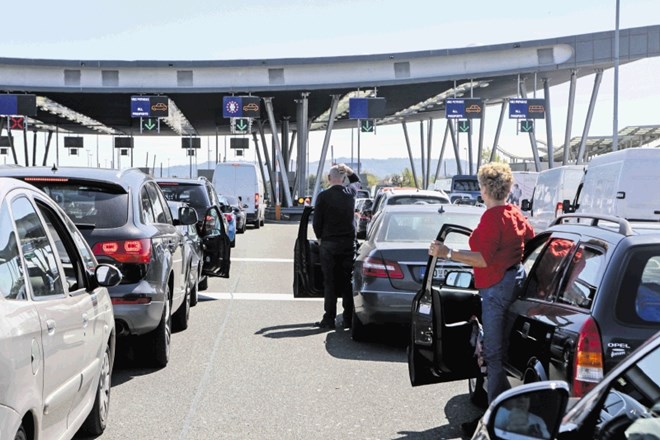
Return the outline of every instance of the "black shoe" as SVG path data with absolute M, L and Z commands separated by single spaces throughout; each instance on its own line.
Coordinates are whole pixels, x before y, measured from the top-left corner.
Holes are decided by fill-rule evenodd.
M 479 417 L 475 419 L 461 424 L 461 428 L 464 434 L 471 436 L 474 434 L 481 418 L 482 417 Z
M 335 324 L 333 321 L 325 320 L 325 319 L 318 322 L 317 322 L 313 325 L 316 327 L 318 327 L 322 329 L 335 329 Z
M 352 316 L 351 316 L 347 318 L 344 315 L 342 325 L 344 329 L 350 329 L 352 326 Z

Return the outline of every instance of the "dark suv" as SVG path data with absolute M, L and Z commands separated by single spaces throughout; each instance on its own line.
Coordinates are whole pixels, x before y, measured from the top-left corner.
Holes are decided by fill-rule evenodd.
M 582 396 L 599 382 L 607 372 L 660 329 L 660 223 L 632 224 L 618 217 L 574 214 L 561 217 L 547 230 L 539 234 L 527 244 L 523 261 L 527 276 L 517 299 L 508 310 L 508 359 L 505 365 L 509 375 L 526 383 L 544 380 L 563 380 L 569 383 L 573 396 Z M 413 323 L 409 367 L 412 385 L 417 385 L 469 378 L 481 378 L 470 339 L 474 331 L 472 316 L 480 317 L 481 303 L 478 293 L 473 287 L 472 273 L 450 271 L 443 286 L 433 286 L 427 278 L 413 301 L 412 314 Z M 477 402 L 483 399 L 483 387 L 473 379 L 470 383 L 471 398 Z M 444 240 L 449 234 L 458 233 L 468 235 L 471 231 L 450 226 L 441 230 L 437 240 Z M 444 260 L 430 258 L 427 267 L 432 267 L 444 265 Z
M 200 291 L 206 290 L 208 286 L 208 275 L 229 278 L 231 243 L 228 233 L 228 223 L 224 214 L 226 210 L 232 211 L 230 207 L 225 207 L 221 202 L 212 184 L 204 176 L 197 179 L 164 178 L 156 179 L 165 197 L 169 201 L 185 202 L 196 210 L 198 218 L 198 234 L 204 238 L 204 263 L 198 287 Z
M 18 178 L 40 188 L 61 206 L 82 233 L 100 263 L 113 264 L 123 273 L 123 279 L 119 285 L 109 288 L 115 317 L 117 336 L 143 336 L 145 350 L 150 350 L 150 362 L 162 368 L 169 362 L 171 327 L 186 329 L 189 315 L 190 301 L 182 258 L 183 237 L 175 226 L 165 199 L 154 179 L 138 169 L 115 170 L 92 168 L 55 168 L 41 167 L 19 168 L 1 168 L 0 175 Z M 180 224 L 194 224 L 195 218 L 191 208 L 181 208 L 179 214 Z

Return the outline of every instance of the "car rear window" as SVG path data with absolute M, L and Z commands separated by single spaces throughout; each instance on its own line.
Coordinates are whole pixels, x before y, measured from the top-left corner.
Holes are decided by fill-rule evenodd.
M 68 180 L 70 181 L 54 183 L 29 181 L 41 189 L 53 199 L 67 214 L 76 225 L 92 225 L 97 228 L 111 228 L 120 227 L 126 224 L 128 217 L 128 194 L 120 185 Z
M 429 243 L 436 238 L 441 226 L 446 223 L 455 224 L 474 229 L 477 225 L 480 219 L 481 213 L 470 214 L 466 213 L 445 213 L 441 215 L 436 212 L 410 213 L 401 212 L 390 212 L 387 216 L 380 224 L 380 228 L 376 236 L 376 242 L 424 242 Z M 449 239 L 456 242 L 447 242 L 448 245 L 465 248 L 467 247 L 467 237 L 459 234 L 450 234 Z
M 202 185 L 190 184 L 171 182 L 158 182 L 158 183 L 167 201 L 173 201 L 186 202 L 192 207 L 199 210 L 208 208 L 210 204 L 206 190 Z
M 629 323 L 640 325 L 646 324 L 656 326 L 660 321 L 660 246 L 649 246 L 640 250 L 636 250 L 626 267 L 620 289 L 618 302 L 616 310 L 619 319 Z
M 446 199 L 438 197 L 426 196 L 402 196 L 398 197 L 394 196 L 389 198 L 387 204 L 390 205 L 402 205 L 425 204 L 432 204 L 447 203 L 450 202 Z

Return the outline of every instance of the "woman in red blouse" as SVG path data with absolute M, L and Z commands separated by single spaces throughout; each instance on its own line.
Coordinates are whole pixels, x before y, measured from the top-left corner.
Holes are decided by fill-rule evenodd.
M 479 289 L 482 300 L 482 322 L 484 333 L 483 355 L 487 366 L 488 390 L 488 399 L 489 403 L 510 386 L 502 363 L 507 349 L 507 335 L 505 335 L 505 318 L 507 309 L 515 299 L 516 285 L 524 280 L 525 274 L 521 264 L 525 243 L 535 235 L 532 227 L 516 205 L 505 203 L 513 182 L 513 177 L 509 164 L 492 162 L 479 167 L 478 178 L 482 197 L 487 209 L 483 214 L 478 225 L 473 231 L 469 239 L 470 251 L 451 249 L 436 240 L 431 245 L 429 254 L 441 258 L 449 259 L 473 266 L 474 270 L 475 287 Z

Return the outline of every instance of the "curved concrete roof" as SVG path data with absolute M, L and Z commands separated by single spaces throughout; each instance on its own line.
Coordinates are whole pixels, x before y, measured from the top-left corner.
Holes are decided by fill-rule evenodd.
M 387 99 L 387 116 L 381 123 L 444 117 L 444 98 L 462 94 L 482 98 L 493 104 L 516 94 L 518 77 L 525 79 L 528 92 L 542 87 L 544 77 L 553 85 L 568 81 L 573 70 L 582 76 L 613 67 L 614 31 L 487 46 L 400 53 L 336 57 L 211 61 L 153 61 L 57 60 L 0 58 L 0 89 L 8 93 L 37 93 L 40 108 L 36 120 L 42 123 L 79 133 L 96 133 L 93 125 L 108 127 L 117 133 L 139 135 L 139 127 L 130 115 L 130 96 L 137 94 L 166 94 L 189 123 L 187 134 L 209 135 L 228 132 L 229 120 L 222 117 L 222 97 L 231 93 L 273 97 L 276 121 L 289 117 L 293 129 L 297 118 L 296 103 L 303 93 L 309 93 L 309 120 L 318 122 L 311 128 L 322 128 L 322 115 L 330 107 L 330 95 L 344 96 L 358 89 L 372 91 Z M 620 30 L 620 64 L 660 55 L 660 25 Z M 90 118 L 92 122 L 86 126 L 47 111 L 45 100 L 64 106 Z M 335 126 L 341 127 L 354 123 L 341 113 Z M 171 128 L 161 126 L 161 134 L 176 134 Z

